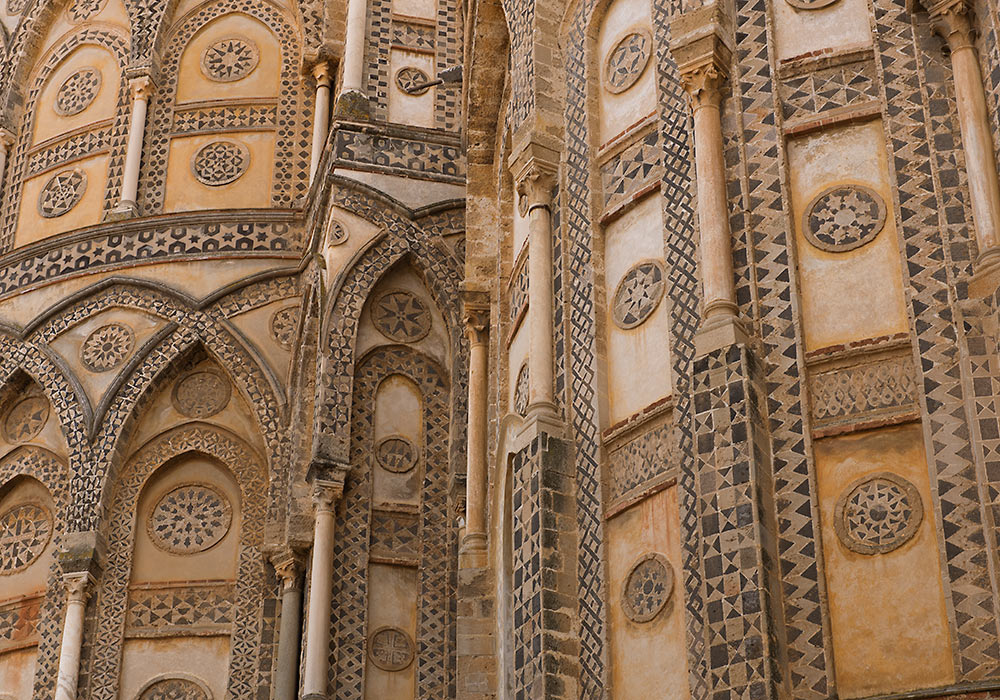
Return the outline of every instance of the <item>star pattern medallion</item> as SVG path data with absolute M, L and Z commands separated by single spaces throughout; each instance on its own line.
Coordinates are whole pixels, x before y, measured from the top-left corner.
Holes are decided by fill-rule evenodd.
M 371 315 L 372 322 L 383 335 L 397 342 L 414 342 L 426 336 L 431 326 L 431 314 L 426 304 L 410 292 L 402 290 L 395 290 L 387 293 L 378 298 L 372 306 Z

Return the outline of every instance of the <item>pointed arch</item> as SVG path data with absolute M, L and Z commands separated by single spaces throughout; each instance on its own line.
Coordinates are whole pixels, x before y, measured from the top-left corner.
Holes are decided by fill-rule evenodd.
M 99 592 L 101 607 L 99 611 L 90 678 L 90 697 L 94 700 L 114 700 L 117 695 L 128 589 L 131 578 L 131 555 L 136 525 L 134 510 L 143 487 L 157 469 L 185 454 L 200 454 L 222 463 L 235 478 L 241 494 L 241 533 L 235 599 L 236 609 L 242 611 L 233 621 L 232 647 L 242 652 L 231 654 L 227 697 L 252 697 L 265 680 L 258 666 L 262 643 L 265 574 L 263 548 L 266 508 L 267 470 L 264 459 L 239 437 L 223 428 L 194 421 L 158 435 L 136 451 L 122 471 L 113 490 L 108 535 L 108 561 Z
M 452 455 L 464 454 L 467 371 L 467 342 L 464 336 L 460 313 L 460 288 L 463 272 L 457 260 L 431 235 L 382 201 L 371 191 L 356 187 L 349 180 L 337 179 L 331 193 L 331 203 L 381 227 L 385 233 L 363 249 L 333 283 L 320 334 L 320 360 L 317 364 L 317 400 L 313 451 L 314 459 L 323 462 L 349 463 L 351 408 L 354 376 L 356 339 L 362 309 L 371 292 L 383 275 L 405 256 L 409 256 L 415 269 L 421 274 L 435 303 L 445 319 L 451 344 L 453 397 L 452 406 Z

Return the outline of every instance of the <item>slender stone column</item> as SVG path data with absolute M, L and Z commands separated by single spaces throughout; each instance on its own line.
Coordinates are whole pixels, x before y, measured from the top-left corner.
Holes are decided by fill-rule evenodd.
M 337 482 L 315 480 L 313 495 L 315 509 L 314 534 L 311 563 L 308 613 L 306 627 L 306 646 L 302 688 L 303 700 L 325 700 L 328 679 L 332 593 L 334 532 L 335 520 L 334 507 L 343 492 L 343 481 Z
M 296 700 L 300 646 L 303 579 L 303 563 L 300 555 L 290 550 L 272 557 L 272 563 L 282 583 L 282 598 L 278 637 L 277 660 L 274 684 L 273 700 Z
M 478 568 L 486 565 L 487 536 L 486 505 L 488 477 L 487 470 L 487 425 L 489 369 L 488 364 L 490 311 L 488 294 L 467 292 L 464 304 L 466 330 L 470 344 L 469 357 L 469 386 L 466 488 L 466 522 L 465 533 L 462 541 L 466 565 Z
M 313 125 L 311 158 L 310 165 L 310 184 L 313 180 L 323 152 L 329 129 L 330 95 L 331 76 L 329 63 L 324 61 L 314 65 L 313 74 L 316 84 L 314 121 Z
M 682 84 L 690 97 L 693 109 L 695 162 L 700 236 L 700 261 L 704 296 L 703 305 L 703 330 L 735 322 L 737 314 L 726 182 L 721 115 L 722 87 L 727 76 L 732 54 L 727 44 L 722 12 L 715 6 L 709 6 L 677 17 L 671 24 L 671 49 L 678 64 Z
M 1000 187 L 979 58 L 973 40 L 972 6 L 969 0 L 945 0 L 941 2 L 922 1 L 929 14 L 935 30 L 946 40 L 950 49 L 955 85 L 957 109 L 962 137 L 974 220 L 980 254 L 976 267 L 1000 263 Z
M 154 84 L 148 76 L 141 76 L 131 80 L 132 107 L 123 179 L 119 204 L 112 213 L 115 217 L 122 218 L 134 216 L 138 214 L 137 192 L 144 138 L 148 101 L 154 90 Z
M 9 149 L 14 144 L 14 136 L 12 132 L 6 129 L 0 128 L 0 195 L 3 194 L 6 181 L 5 172 Z
M 60 652 L 55 700 L 76 700 L 79 673 L 85 608 L 93 580 L 87 571 L 78 573 L 64 574 L 63 579 L 67 594 L 67 603 Z
M 367 33 L 367 20 L 368 0 L 348 0 L 341 81 L 337 107 L 338 114 L 348 117 L 363 118 L 368 114 L 368 99 L 363 91 L 365 46 Z

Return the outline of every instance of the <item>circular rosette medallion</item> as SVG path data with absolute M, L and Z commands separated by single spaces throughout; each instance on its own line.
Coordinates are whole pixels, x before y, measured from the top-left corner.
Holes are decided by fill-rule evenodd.
M 649 260 L 640 263 L 629 270 L 618 285 L 613 300 L 612 314 L 616 325 L 625 330 L 634 328 L 645 322 L 658 306 L 663 296 L 665 284 L 664 270 L 658 261 Z
M 327 224 L 326 237 L 326 244 L 329 246 L 337 246 L 345 243 L 348 239 L 348 233 L 346 228 L 341 222 L 336 219 L 331 218 Z
M 57 218 L 67 213 L 77 205 L 83 197 L 87 188 L 87 176 L 85 172 L 77 168 L 73 168 L 59 172 L 50 178 L 40 191 L 37 205 L 39 213 L 43 218 Z
M 224 494 L 205 484 L 188 484 L 173 489 L 160 498 L 147 519 L 147 531 L 153 543 L 162 550 L 174 554 L 192 554 L 206 551 L 220 542 L 229 531 L 232 517 L 230 502 Z
M 393 436 L 382 439 L 376 446 L 376 458 L 379 465 L 388 471 L 395 473 L 407 473 L 416 466 L 418 459 L 418 453 L 416 448 L 410 440 L 401 436 Z
M 242 177 L 249 167 L 251 159 L 249 149 L 243 144 L 232 141 L 215 141 L 204 146 L 194 153 L 191 164 L 192 171 L 198 181 L 208 186 L 215 187 L 222 186 L 233 182 Z
M 196 370 L 179 379 L 174 386 L 172 399 L 175 407 L 182 414 L 192 418 L 205 418 L 216 414 L 225 408 L 231 396 L 231 386 L 227 378 L 219 372 L 214 370 Z
M 652 43 L 650 36 L 646 30 L 630 33 L 621 39 L 615 46 L 608 55 L 605 66 L 605 88 L 612 93 L 621 93 L 628 89 L 637 81 L 644 71 L 650 59 Z
M 202 54 L 201 63 L 202 73 L 211 80 L 218 82 L 232 82 L 240 80 L 246 77 L 257 67 L 259 60 L 259 52 L 255 43 L 246 37 L 229 37 L 212 43 Z
M 43 506 L 35 504 L 24 504 L 13 507 L 0 515 L 0 576 L 13 574 L 22 571 L 32 564 L 43 552 L 52 534 L 52 524 L 49 512 Z
M 622 607 L 627 617 L 632 621 L 641 623 L 653 620 L 666 605 L 673 591 L 673 570 L 666 558 L 657 553 L 649 553 L 640 558 L 633 566 L 626 577 L 622 593 Z
M 804 234 L 811 244 L 818 248 L 831 252 L 846 252 L 860 247 L 873 240 L 884 227 L 886 214 L 884 202 L 877 193 L 866 187 L 855 185 L 830 187 L 815 197 L 807 208 L 803 223 Z
M 397 72 L 395 77 L 396 83 L 400 90 L 408 95 L 417 96 L 425 94 L 430 87 L 420 87 L 430 81 L 427 74 L 415 67 L 404 67 Z
M 134 346 L 134 334 L 130 328 L 122 324 L 113 323 L 98 328 L 89 335 L 81 346 L 81 361 L 88 370 L 97 373 L 108 371 L 122 364 L 130 354 Z
M 56 113 L 62 116 L 71 116 L 79 113 L 86 109 L 96 98 L 101 86 L 102 80 L 101 72 L 97 68 L 87 67 L 79 70 L 68 77 L 58 89 L 53 106 Z
M 272 337 L 279 346 L 287 349 L 291 349 L 294 343 L 295 335 L 297 329 L 300 311 L 298 306 L 289 306 L 278 310 L 272 315 L 270 322 L 270 329 Z
M 20 443 L 32 439 L 40 433 L 49 416 L 50 408 L 48 400 L 41 396 L 29 396 L 15 403 L 8 413 L 3 424 L 4 436 L 9 443 Z
M 421 339 L 429 333 L 431 325 L 431 314 L 426 304 L 410 292 L 402 290 L 396 290 L 384 294 L 375 301 L 371 310 L 371 319 L 377 330 L 388 338 L 398 342 L 414 342 Z
M 387 671 L 399 671 L 405 669 L 412 663 L 414 656 L 414 645 L 409 635 L 401 629 L 396 627 L 381 627 L 371 634 L 369 641 L 369 655 L 373 663 L 378 667 Z
M 850 484 L 837 502 L 834 523 L 836 533 L 843 544 L 852 551 L 869 555 L 887 553 L 900 547 L 913 537 L 922 520 L 923 514 L 922 500 L 915 486 L 904 478 L 889 472 L 882 472 L 864 477 Z
M 839 0 L 785 0 L 790 5 L 798 9 L 811 10 L 815 10 L 823 8 L 833 4 Z
M 517 414 L 523 416 L 526 414 L 529 400 L 529 395 L 530 381 L 528 365 L 526 363 L 521 366 L 516 379 L 514 394 L 514 409 Z
M 208 696 L 204 689 L 194 682 L 186 679 L 173 678 L 169 679 L 158 680 L 146 688 L 139 697 L 139 700 L 209 700 Z

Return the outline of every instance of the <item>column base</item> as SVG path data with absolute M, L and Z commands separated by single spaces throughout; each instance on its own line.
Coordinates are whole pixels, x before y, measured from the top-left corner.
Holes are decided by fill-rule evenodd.
M 735 316 L 719 316 L 705 321 L 694 337 L 695 357 L 702 357 L 715 350 L 738 344 L 746 344 L 748 340 L 748 335 L 741 321 Z
M 488 544 L 487 535 L 482 533 L 477 533 L 466 535 L 462 538 L 459 553 L 459 569 L 477 569 L 486 567 L 488 559 Z
M 139 209 L 137 203 L 132 201 L 123 201 L 105 216 L 105 221 L 120 221 L 137 217 L 139 214 Z
M 328 700 L 328 696 L 324 693 L 309 693 L 301 697 L 301 700 Z
M 337 99 L 334 111 L 334 117 L 338 119 L 342 119 L 350 121 L 368 121 L 371 117 L 371 108 L 368 96 L 358 91 L 350 90 L 340 94 Z
M 969 298 L 981 298 L 995 293 L 1000 283 L 1000 247 L 994 247 L 983 252 L 976 259 L 973 267 L 974 271 L 969 280 Z

